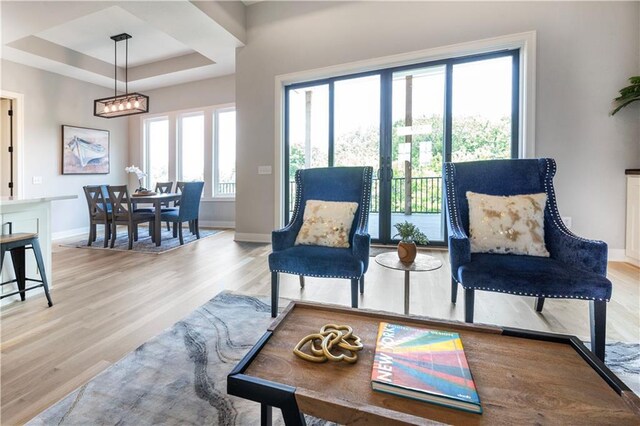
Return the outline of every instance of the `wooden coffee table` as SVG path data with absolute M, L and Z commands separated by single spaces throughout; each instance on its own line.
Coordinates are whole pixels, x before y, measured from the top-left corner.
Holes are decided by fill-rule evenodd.
M 403 264 L 400 260 L 396 251 L 378 254 L 375 258 L 375 262 L 384 267 L 404 271 L 405 296 L 404 305 L 404 314 L 409 316 L 410 296 L 410 272 L 422 272 L 436 270 L 442 267 L 442 261 L 431 256 L 418 253 L 416 256 L 415 261 L 410 264 Z
M 640 399 L 575 337 L 571 336 L 427 319 L 326 305 L 292 302 L 274 321 L 265 334 L 228 376 L 227 393 L 262 403 L 262 425 L 271 424 L 271 407 L 281 408 L 286 425 L 304 425 L 304 418 L 300 412 L 343 424 L 352 425 L 377 424 L 393 425 L 446 423 L 451 424 L 578 424 L 584 422 L 595 424 L 638 425 L 640 421 Z M 466 356 L 485 412 L 479 415 L 373 391 L 369 383 L 379 321 L 385 321 L 460 333 Z M 365 344 L 356 364 L 307 362 L 295 356 L 291 350 L 301 338 L 328 323 L 350 324 Z

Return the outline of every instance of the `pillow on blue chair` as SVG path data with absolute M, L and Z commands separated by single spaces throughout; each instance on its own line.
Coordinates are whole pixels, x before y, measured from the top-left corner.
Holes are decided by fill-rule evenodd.
M 545 247 L 544 232 L 544 213 L 547 197 L 545 193 L 504 196 L 481 194 L 467 191 L 466 194 L 469 206 L 469 226 L 471 253 L 478 253 L 510 254 L 549 257 L 549 253 Z
M 331 247 L 350 248 L 349 237 L 354 217 L 358 207 L 358 202 L 339 202 L 315 200 L 307 200 L 305 206 L 303 219 L 303 223 L 296 237 L 295 245 L 314 245 Z

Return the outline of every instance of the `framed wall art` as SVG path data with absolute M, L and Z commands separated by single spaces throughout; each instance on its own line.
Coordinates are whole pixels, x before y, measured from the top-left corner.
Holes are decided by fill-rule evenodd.
M 62 125 L 62 147 L 63 151 L 62 160 L 62 174 L 108 174 L 110 171 L 110 134 L 108 130 L 102 130 L 96 129 Z

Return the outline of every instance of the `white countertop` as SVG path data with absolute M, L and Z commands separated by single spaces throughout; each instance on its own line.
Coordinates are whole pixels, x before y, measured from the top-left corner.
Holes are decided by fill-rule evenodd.
M 76 199 L 78 195 L 59 195 L 57 196 L 29 197 L 0 197 L 0 206 L 8 205 L 12 205 L 27 204 L 44 202 L 62 200 Z

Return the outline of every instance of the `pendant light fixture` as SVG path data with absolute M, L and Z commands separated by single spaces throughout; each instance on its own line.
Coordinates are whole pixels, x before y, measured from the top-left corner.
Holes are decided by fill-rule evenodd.
M 94 115 L 99 117 L 108 118 L 113 118 L 143 113 L 147 113 L 149 109 L 149 97 L 139 93 L 128 93 L 128 39 L 133 37 L 125 32 L 121 34 L 109 37 L 114 41 L 114 96 L 106 98 L 98 99 L 94 101 Z M 125 42 L 125 94 L 118 95 L 117 86 L 117 43 L 124 40 Z

